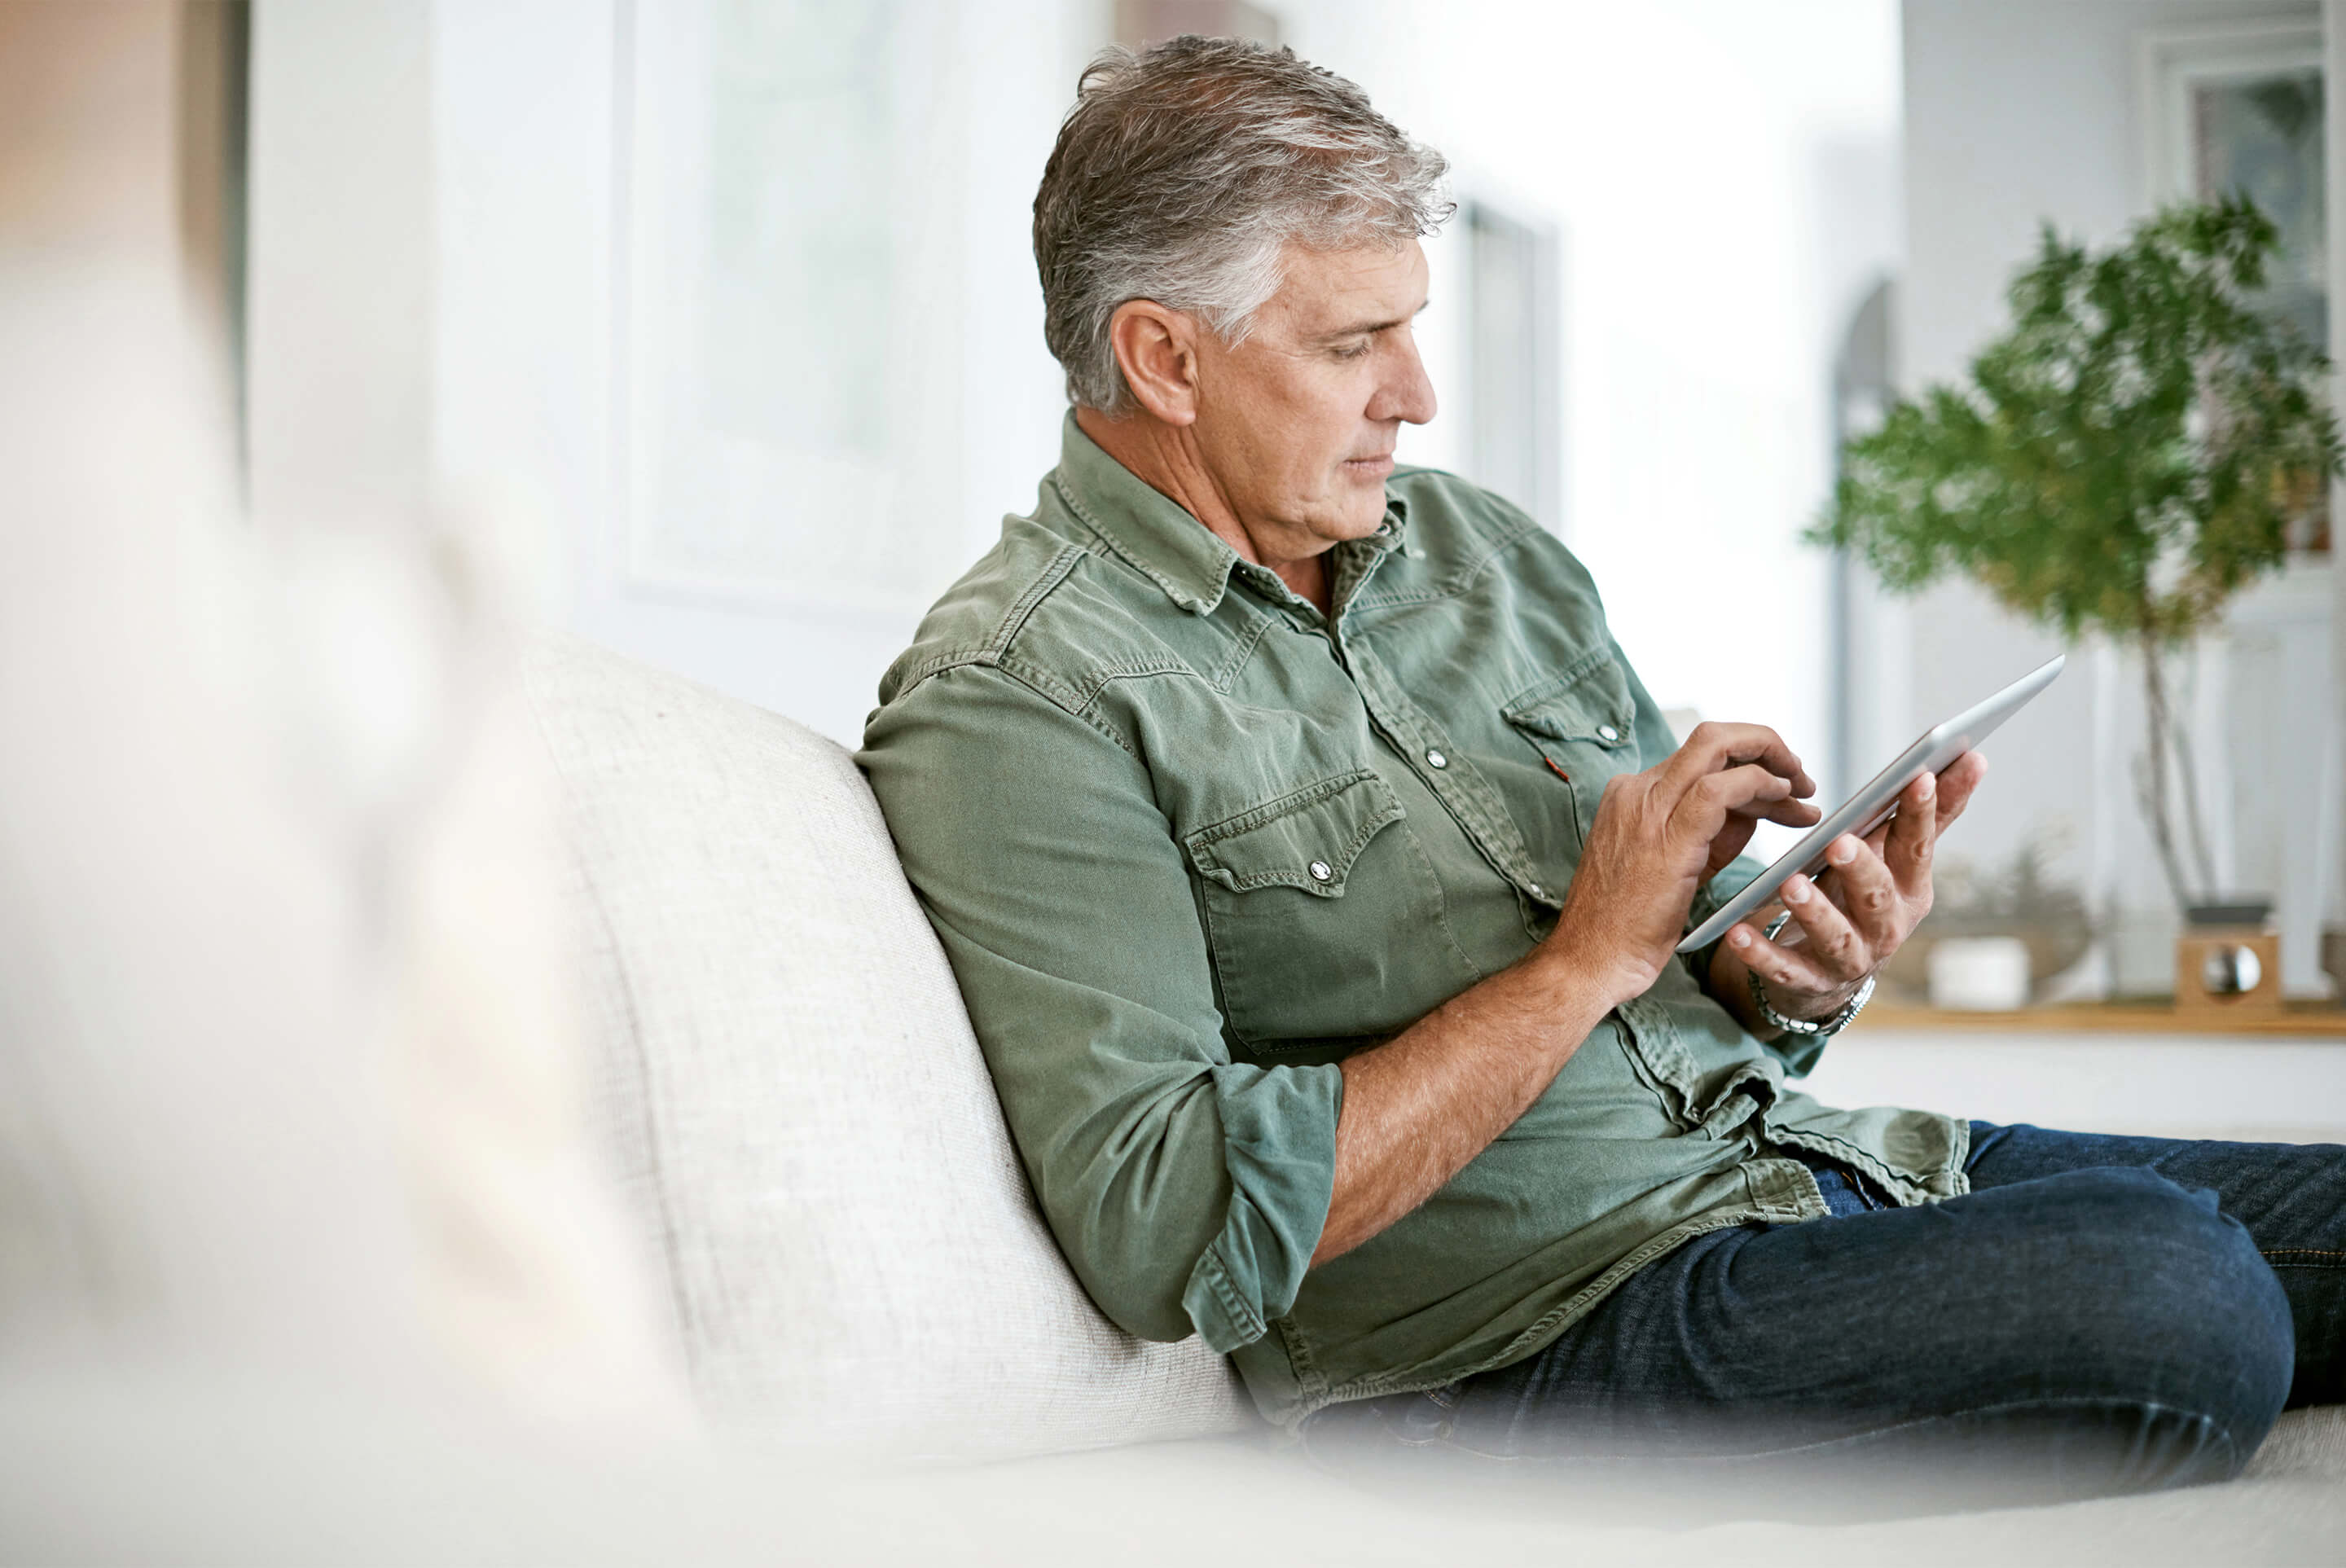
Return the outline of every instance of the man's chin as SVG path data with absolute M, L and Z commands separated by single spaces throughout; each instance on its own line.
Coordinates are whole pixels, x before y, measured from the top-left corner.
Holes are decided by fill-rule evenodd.
M 1344 475 L 1336 495 L 1344 537 L 1358 539 L 1374 532 L 1382 524 L 1389 504 L 1385 486 L 1385 472 L 1371 475 L 1350 472 Z
M 1388 513 L 1388 500 L 1382 488 L 1381 484 L 1359 507 L 1348 508 L 1347 523 L 1351 525 L 1350 537 L 1362 538 L 1374 534 L 1382 524 Z
M 1367 538 L 1378 531 L 1387 513 L 1387 499 L 1382 480 L 1372 484 L 1349 480 L 1331 486 L 1293 514 L 1304 531 L 1325 545 Z

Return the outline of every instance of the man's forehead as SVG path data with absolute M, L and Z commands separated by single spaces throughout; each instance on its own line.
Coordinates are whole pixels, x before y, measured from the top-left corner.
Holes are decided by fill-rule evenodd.
M 1339 334 L 1405 321 L 1425 306 L 1427 276 L 1422 249 L 1413 239 L 1399 247 L 1370 246 L 1332 251 L 1293 247 L 1283 260 L 1285 277 L 1270 307 L 1296 331 L 1306 334 Z

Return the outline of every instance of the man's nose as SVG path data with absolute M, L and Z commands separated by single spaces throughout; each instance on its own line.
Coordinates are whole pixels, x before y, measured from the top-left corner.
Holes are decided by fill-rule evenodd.
M 1437 411 L 1435 393 L 1412 335 L 1402 338 L 1387 375 L 1366 412 L 1371 421 L 1398 420 L 1417 425 L 1430 423 Z

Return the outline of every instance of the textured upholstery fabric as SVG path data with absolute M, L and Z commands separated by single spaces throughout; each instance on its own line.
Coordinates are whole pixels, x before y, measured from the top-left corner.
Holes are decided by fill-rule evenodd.
M 578 907 L 589 950 L 586 1005 L 601 1108 L 628 1194 L 668 1268 L 674 1323 L 702 1402 L 714 1412 L 777 1423 L 810 1440 L 951 1453 L 1016 1454 L 1239 1430 L 1254 1420 L 1226 1362 L 1198 1343 L 1145 1344 L 1112 1327 L 1082 1292 L 1035 1209 L 944 956 L 905 881 L 876 805 L 845 750 L 796 724 L 577 642 L 558 641 L 531 655 L 530 698 L 572 816 Z

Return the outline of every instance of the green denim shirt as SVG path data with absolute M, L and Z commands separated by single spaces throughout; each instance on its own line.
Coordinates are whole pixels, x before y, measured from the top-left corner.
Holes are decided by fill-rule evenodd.
M 1068 1259 L 1102 1310 L 1132 1333 L 1231 1352 L 1264 1415 L 1289 1425 L 1328 1402 L 1443 1384 L 1536 1351 L 1641 1265 L 1702 1231 L 1826 1212 L 1796 1146 L 1850 1163 L 1906 1205 L 1964 1192 L 1965 1123 L 1912 1111 L 1834 1111 L 1785 1086 L 1805 1066 L 1747 1035 L 1684 964 L 1606 1018 L 1520 1119 L 1415 1212 L 1339 1258 L 1311 1268 L 1330 1202 L 1343 1056 L 1390 1038 L 1452 996 L 1524 958 L 1551 927 L 1606 779 L 1652 765 L 1674 747 L 1662 718 L 1610 636 L 1592 581 L 1569 552 L 1507 503 L 1442 472 L 1397 471 L 1379 532 L 1331 553 L 1333 615 L 1327 617 L 1098 449 L 1072 421 L 1032 516 L 1006 518 L 1000 542 L 938 602 L 884 678 L 860 758 L 957 977 L 1035 1194 Z M 1707 889 L 1690 921 L 1757 870 L 1743 860 Z

